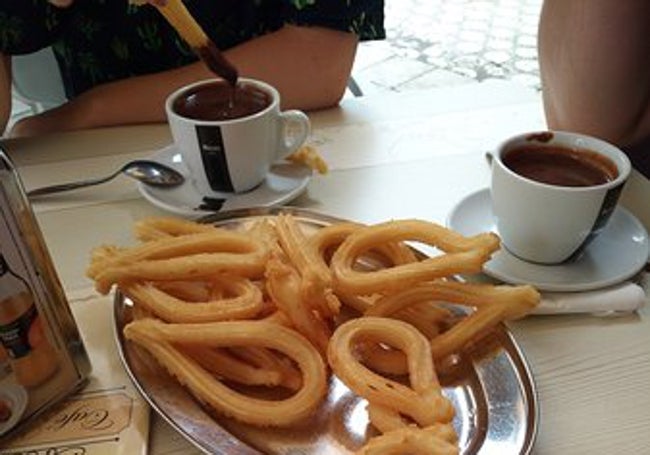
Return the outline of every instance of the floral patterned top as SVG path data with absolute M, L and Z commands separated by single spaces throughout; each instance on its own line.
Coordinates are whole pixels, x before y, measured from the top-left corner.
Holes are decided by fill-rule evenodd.
M 54 7 L 45 0 L 2 0 L 0 7 L 0 52 L 9 55 L 28 53 L 52 45 L 60 67 L 67 95 L 71 98 L 98 84 L 131 76 L 157 72 L 191 63 L 198 59 L 187 45 L 154 7 L 129 5 L 128 0 L 76 0 L 71 7 L 64 9 Z M 322 26 L 357 34 L 361 40 L 382 39 L 386 36 L 383 25 L 383 0 L 184 0 L 186 6 L 202 27 L 219 48 L 224 50 L 255 37 L 278 29 L 285 24 Z

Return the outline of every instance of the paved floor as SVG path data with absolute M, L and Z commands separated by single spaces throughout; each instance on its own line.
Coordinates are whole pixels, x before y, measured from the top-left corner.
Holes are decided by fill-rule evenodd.
M 353 73 L 363 92 L 369 94 L 387 90 L 399 91 L 464 84 L 495 79 L 504 79 L 518 82 L 528 87 L 540 89 L 536 48 L 537 26 L 542 0 L 386 0 L 385 15 L 387 37 L 385 41 L 361 43 Z
M 387 40 L 362 43 L 358 52 L 353 72 L 353 76 L 364 94 L 446 87 L 483 82 L 496 79 L 515 81 L 528 88 L 540 89 L 536 50 L 537 23 L 542 0 L 385 0 L 385 20 Z M 17 101 L 14 110 L 14 118 L 29 113 L 29 107 Z

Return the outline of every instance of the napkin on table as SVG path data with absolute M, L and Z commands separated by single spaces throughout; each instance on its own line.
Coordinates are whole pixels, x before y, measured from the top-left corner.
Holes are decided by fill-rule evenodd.
M 597 290 L 581 292 L 542 292 L 541 302 L 532 314 L 544 315 L 551 314 L 582 313 L 592 313 L 596 315 L 609 315 L 619 313 L 627 313 L 635 311 L 643 306 L 647 298 L 643 287 L 631 281 L 627 281 L 617 285 Z

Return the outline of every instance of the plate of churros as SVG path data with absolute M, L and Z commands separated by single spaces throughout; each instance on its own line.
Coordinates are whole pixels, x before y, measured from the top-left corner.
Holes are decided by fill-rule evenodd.
M 539 293 L 532 286 L 477 284 L 455 278 L 481 272 L 482 265 L 500 248 L 499 237 L 490 232 L 468 237 L 426 220 L 393 220 L 372 225 L 346 221 L 310 211 L 285 207 L 274 209 L 251 209 L 218 214 L 197 222 L 166 217 L 140 219 L 133 228 L 138 242 L 132 246 L 104 245 L 94 249 L 87 272 L 101 294 L 116 290 L 114 316 L 116 339 L 124 366 L 134 383 L 156 412 L 194 445 L 207 453 L 240 454 L 340 454 L 411 453 L 452 454 L 496 453 L 531 454 L 537 430 L 538 406 L 534 381 L 524 355 L 506 324 L 528 314 L 539 302 Z

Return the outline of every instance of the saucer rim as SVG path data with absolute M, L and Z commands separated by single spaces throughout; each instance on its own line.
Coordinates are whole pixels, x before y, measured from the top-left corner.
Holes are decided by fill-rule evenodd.
M 629 261 L 629 270 L 623 273 L 616 273 L 616 269 L 620 271 L 623 267 L 614 268 L 612 272 L 608 274 L 609 278 L 599 278 L 570 283 L 554 281 L 547 276 L 542 280 L 524 273 L 525 276 L 512 274 L 499 265 L 494 259 L 489 260 L 483 267 L 483 273 L 492 278 L 511 284 L 531 284 L 541 291 L 556 292 L 581 292 L 605 288 L 625 281 L 641 271 L 649 258 L 643 261 Z M 472 200 L 478 198 L 484 198 L 489 203 L 490 199 L 489 186 L 470 193 L 458 201 L 450 211 L 447 217 L 446 224 L 450 229 L 458 229 L 458 222 L 453 221 L 458 218 L 458 212 Z M 650 255 L 650 243 L 647 231 L 638 218 L 623 206 L 618 205 L 612 216 L 617 217 L 625 217 L 634 227 L 635 231 L 643 234 L 645 250 L 645 255 L 639 255 L 638 258 Z M 572 267 L 566 264 L 550 265 L 529 263 L 518 258 L 504 248 L 497 253 L 506 255 L 510 258 L 523 263 L 528 267 L 538 270 L 550 270 L 556 267 Z M 493 218 L 491 205 L 485 209 L 489 216 Z M 606 230 L 601 235 L 611 235 L 611 231 Z M 588 248 L 598 247 L 598 243 L 594 242 Z M 498 234 L 494 225 L 492 231 Z M 640 242 L 634 242 L 636 246 Z
M 163 210 L 185 217 L 198 218 L 220 212 L 244 208 L 245 207 L 225 207 L 217 211 L 200 209 L 189 205 L 173 205 L 157 196 L 157 194 L 166 191 L 178 191 L 182 188 L 186 191 L 191 191 L 200 199 L 200 195 L 193 186 L 189 177 L 189 172 L 185 164 L 181 161 L 175 162 L 170 159 L 161 159 L 161 157 L 170 157 L 173 152 L 177 150 L 175 144 L 171 143 L 151 153 L 147 158 L 153 161 L 158 161 L 170 166 L 181 173 L 187 180 L 178 187 L 169 189 L 153 188 L 141 182 L 137 182 L 137 186 L 140 193 L 149 203 Z M 272 207 L 281 205 L 294 199 L 305 191 L 313 176 L 313 172 L 309 172 L 302 178 L 295 180 L 298 184 L 289 191 L 284 192 L 272 201 L 264 201 L 255 205 L 259 207 Z M 222 196 L 224 200 L 235 199 L 242 196 L 237 194 L 216 193 L 209 197 L 218 198 Z M 279 161 L 273 165 L 280 164 L 308 169 L 306 166 L 286 161 Z M 249 195 L 263 187 L 263 183 L 256 188 L 244 194 Z M 266 175 L 274 175 L 271 171 Z

